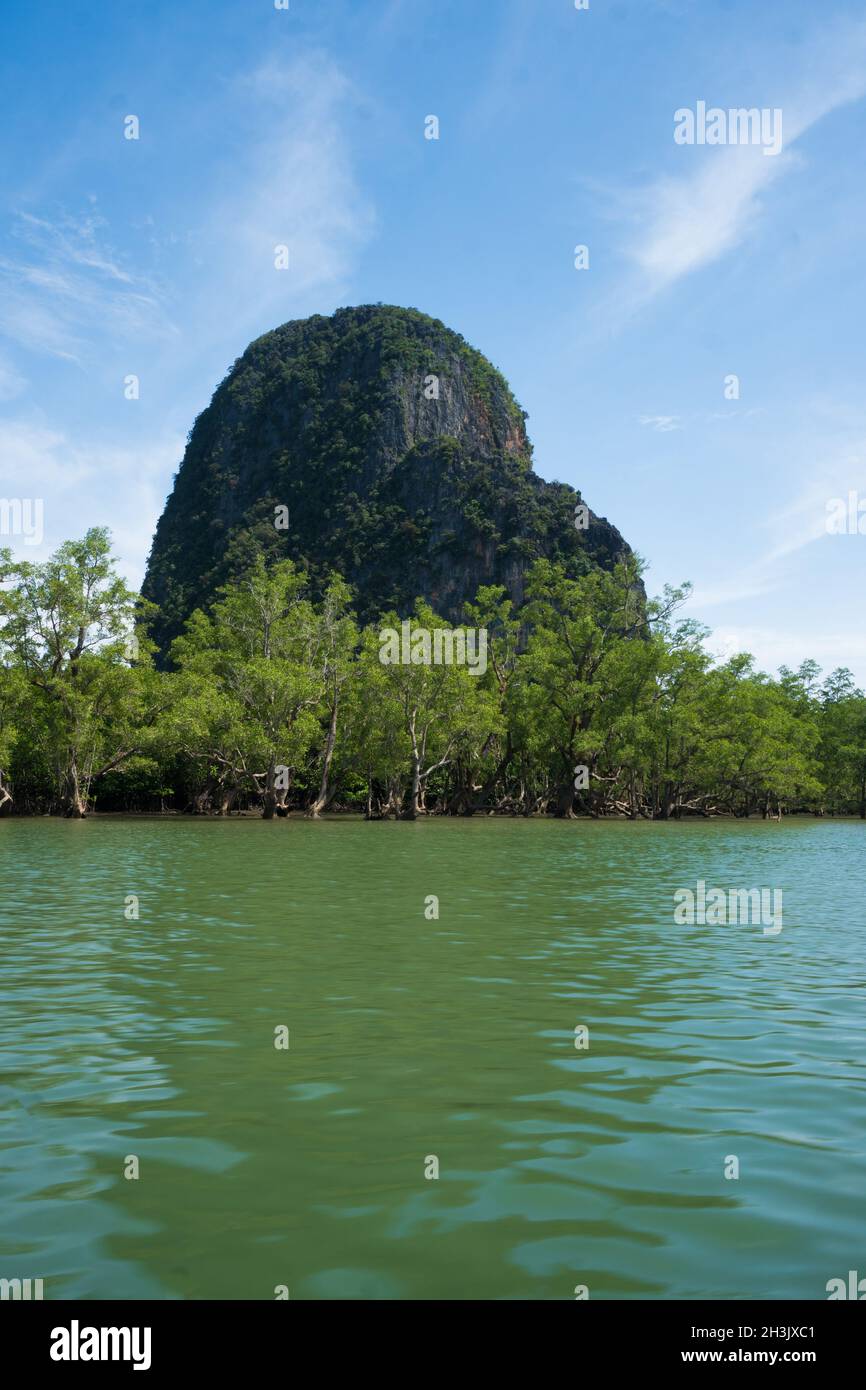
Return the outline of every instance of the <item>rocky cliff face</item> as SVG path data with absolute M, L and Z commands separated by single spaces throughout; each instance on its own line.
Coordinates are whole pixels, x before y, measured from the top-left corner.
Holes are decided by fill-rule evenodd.
M 216 588 L 242 571 L 257 552 L 291 558 L 308 569 L 316 588 L 330 570 L 339 570 L 356 589 L 358 615 L 367 622 L 391 607 L 406 615 L 419 595 L 452 622 L 482 584 L 504 584 L 517 604 L 522 601 L 525 570 L 539 556 L 561 560 L 575 576 L 596 565 L 607 568 L 629 550 L 616 528 L 590 512 L 586 530 L 574 527 L 579 494 L 566 485 L 544 482 L 533 473 L 524 417 L 503 378 L 485 358 L 439 322 L 414 310 L 365 305 L 286 324 L 249 345 L 195 423 L 181 467 L 154 538 L 143 593 L 161 608 L 155 635 L 164 651 L 194 607 L 208 604 Z

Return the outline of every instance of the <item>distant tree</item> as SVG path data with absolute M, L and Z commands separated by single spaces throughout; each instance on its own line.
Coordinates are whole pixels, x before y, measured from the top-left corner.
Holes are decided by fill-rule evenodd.
M 308 809 L 308 814 L 315 819 L 326 809 L 334 793 L 332 774 L 337 747 L 339 720 L 355 669 L 356 650 L 359 640 L 358 628 L 349 611 L 350 590 L 340 576 L 334 575 L 327 585 L 322 603 L 317 607 L 317 626 L 318 638 L 314 654 L 320 693 L 319 703 L 325 727 L 324 745 L 319 756 L 319 788 Z
M 362 697 L 375 718 L 366 722 L 366 737 L 362 740 L 361 761 L 384 770 L 391 790 L 388 801 L 393 809 L 398 785 L 408 770 L 408 792 L 400 797 L 401 815 L 408 820 L 427 812 L 426 797 L 432 776 L 454 764 L 461 751 L 482 744 L 496 724 L 495 702 L 479 684 L 481 676 L 471 674 L 467 663 L 424 660 L 382 662 L 381 655 L 384 649 L 375 628 L 367 630 L 362 655 Z M 407 622 L 409 649 L 427 634 L 459 631 L 439 617 L 423 600 L 417 600 L 414 617 Z M 401 633 L 401 620 L 395 612 L 384 615 L 380 629 Z M 379 730 L 387 730 L 385 743 Z
M 0 637 L 5 661 L 15 667 L 28 688 L 31 703 L 25 713 L 52 774 L 57 802 L 67 816 L 85 816 L 93 784 L 145 748 L 167 701 L 165 682 L 151 669 L 149 647 L 143 631 L 135 637 L 135 620 L 145 615 L 139 600 L 115 571 L 108 531 L 95 527 L 81 540 L 66 542 L 46 563 L 16 561 L 5 551 L 0 569 Z
M 320 670 L 321 623 L 311 603 L 302 597 L 308 577 L 287 560 L 268 568 L 260 555 L 246 576 L 236 584 L 224 587 L 209 614 L 196 610 L 171 652 L 181 674 L 181 696 L 173 719 L 178 745 L 187 755 L 205 765 L 213 776 L 208 796 L 218 787 L 221 797 L 219 809 L 227 812 L 238 790 L 245 789 L 261 795 L 264 818 L 272 818 L 278 806 L 284 806 L 291 777 L 305 757 L 319 727 L 315 711 L 323 696 Z
M 575 766 L 586 765 L 596 774 L 605 736 L 605 723 L 613 713 L 602 709 L 614 689 L 613 672 L 623 664 L 617 654 L 620 645 L 647 633 L 646 616 L 639 595 L 640 568 L 636 561 L 619 564 L 611 573 L 596 570 L 577 580 L 566 577 L 563 567 L 539 560 L 531 570 L 528 581 L 529 600 L 524 616 L 530 630 L 519 676 L 518 707 L 534 760 L 543 759 L 550 768 L 557 816 L 573 816 Z
M 866 695 L 855 685 L 852 673 L 845 667 L 833 672 L 825 681 L 820 693 L 820 728 L 821 734 L 820 759 L 827 800 L 832 811 L 837 812 L 852 808 L 861 818 L 866 819 Z

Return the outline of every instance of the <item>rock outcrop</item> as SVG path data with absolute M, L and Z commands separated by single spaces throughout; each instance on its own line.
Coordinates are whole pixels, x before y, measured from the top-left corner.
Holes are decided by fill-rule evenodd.
M 452 622 L 482 584 L 504 584 L 517 604 L 523 600 L 525 570 L 539 556 L 562 561 L 574 576 L 594 566 L 608 568 L 630 551 L 615 527 L 590 512 L 586 529 L 575 527 L 575 508 L 582 498 L 570 486 L 542 481 L 533 471 L 524 415 L 499 372 L 456 333 L 416 310 L 372 304 L 287 323 L 253 342 L 228 374 L 193 427 L 186 452 L 153 542 L 143 593 L 161 609 L 154 634 L 163 652 L 194 608 L 208 604 L 217 589 L 243 570 L 257 552 L 291 558 L 309 570 L 315 590 L 330 570 L 339 570 L 356 590 L 358 616 L 368 622 L 389 608 L 406 615 L 419 595 Z

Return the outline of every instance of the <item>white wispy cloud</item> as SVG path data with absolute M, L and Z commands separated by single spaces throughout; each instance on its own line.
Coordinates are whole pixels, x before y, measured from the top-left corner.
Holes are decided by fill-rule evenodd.
M 718 258 L 742 242 L 759 213 L 759 194 L 795 160 L 789 151 L 771 159 L 764 157 L 759 147 L 729 145 L 719 152 L 721 156 L 692 177 L 662 178 L 643 195 L 645 229 L 628 252 L 640 270 L 644 294 L 649 298 L 689 273 Z
M 0 335 L 19 348 L 86 366 L 109 350 L 132 348 L 138 363 L 149 346 L 163 357 L 167 350 L 180 371 L 200 358 L 202 344 L 231 343 L 228 360 L 255 334 L 320 305 L 327 293 L 336 298 L 345 290 L 361 249 L 375 228 L 375 212 L 356 181 L 348 136 L 365 104 L 340 66 L 316 51 L 296 55 L 289 61 L 269 60 L 213 89 L 213 129 L 220 129 L 219 157 L 212 161 L 187 215 L 182 203 L 167 223 L 164 214 L 143 213 L 134 228 L 140 246 L 122 255 L 113 248 L 108 220 L 93 206 L 81 213 L 19 211 L 9 225 L 0 256 Z M 288 247 L 289 269 L 275 269 L 275 247 Z
M 745 241 L 760 217 L 763 199 L 775 181 L 802 164 L 794 144 L 825 115 L 866 95 L 866 22 L 823 23 L 803 45 L 784 84 L 788 96 L 771 104 L 782 109 L 783 150 L 779 155 L 767 156 L 758 145 L 728 145 L 717 147 L 680 147 L 679 154 L 693 166 L 688 174 L 660 176 L 639 194 L 627 198 L 629 213 L 639 229 L 624 250 L 639 275 L 622 295 L 637 304 L 645 302 L 683 277 L 715 261 Z M 707 105 L 725 105 L 714 100 Z
M 12 365 L 7 358 L 0 356 L 0 402 L 8 402 L 21 394 L 27 386 L 27 382 L 23 375 Z
M 768 524 L 772 538 L 772 545 L 767 558 L 770 563 L 782 559 L 827 536 L 828 504 L 835 499 L 847 499 L 849 491 L 856 491 L 861 498 L 866 498 L 866 440 L 862 445 L 848 449 L 835 457 L 816 460 L 809 477 L 802 482 L 800 490 L 787 505 L 770 517 Z
M 791 584 L 802 552 L 814 543 L 839 544 L 827 531 L 828 504 L 834 499 L 846 499 L 851 490 L 866 500 L 866 439 L 837 451 L 811 457 L 796 491 L 762 521 L 758 534 L 764 541 L 754 558 L 744 560 L 722 578 L 695 585 L 691 601 L 695 611 L 741 602 L 769 594 Z
M 24 417 L 0 420 L 0 496 L 41 499 L 44 506 L 44 538 L 41 547 L 27 546 L 26 559 L 43 559 L 69 536 L 82 535 L 90 526 L 108 524 L 124 571 L 134 583 L 140 584 L 156 521 L 164 504 L 167 479 L 183 454 L 184 438 L 173 434 L 129 444 L 110 439 L 74 437 L 40 419 Z M 4 536 L 0 541 L 14 550 L 23 542 Z
M 200 298 L 192 307 L 192 332 L 198 331 L 200 317 L 209 322 L 216 307 L 223 322 L 230 322 L 236 339 L 246 332 L 262 331 L 321 304 L 323 294 L 340 295 L 354 270 L 359 253 L 376 226 L 373 207 L 356 180 L 349 136 L 364 105 L 361 97 L 341 68 L 325 55 L 313 51 L 288 62 L 273 60 L 234 81 L 225 95 L 234 113 L 235 137 L 226 147 L 218 185 L 205 199 L 205 221 L 196 234 Z M 288 247 L 289 269 L 275 269 L 275 247 Z
M 213 89 L 210 127 L 220 130 L 221 159 L 210 162 L 194 197 L 166 212 L 156 202 L 128 226 L 115 229 L 94 205 L 81 213 L 24 209 L 7 228 L 0 257 L 0 336 L 10 343 L 9 365 L 0 355 L 0 399 L 13 400 L 27 385 L 12 365 L 18 348 L 114 378 L 109 397 L 100 381 L 89 417 L 87 394 L 77 401 L 74 427 L 51 400 L 43 399 L 42 413 L 0 421 L 0 496 L 44 498 L 45 540 L 42 549 L 28 548 L 28 559 L 49 553 L 63 540 L 97 523 L 110 526 L 125 574 L 137 585 L 141 579 L 155 524 L 184 451 L 185 439 L 173 426 L 188 427 L 230 363 L 255 334 L 315 310 L 343 293 L 376 220 L 371 205 L 359 188 L 346 132 L 363 105 L 344 72 L 325 56 L 310 53 L 287 62 L 270 61 Z M 118 400 L 126 365 L 142 379 L 142 397 L 151 413 L 133 434 L 117 421 L 110 404 Z M 274 268 L 274 246 L 288 245 L 291 266 L 285 273 Z
M 126 270 L 104 240 L 106 222 L 91 212 L 78 218 L 62 211 L 53 219 L 19 211 L 13 220 L 6 252 L 0 256 L 0 332 L 12 343 L 32 351 L 83 365 L 97 353 L 106 336 L 123 341 L 137 341 L 173 333 L 159 292 L 146 277 Z
M 638 417 L 638 422 L 643 426 L 651 428 L 653 431 L 665 433 L 682 429 L 681 421 L 679 416 L 656 415 L 642 415 Z

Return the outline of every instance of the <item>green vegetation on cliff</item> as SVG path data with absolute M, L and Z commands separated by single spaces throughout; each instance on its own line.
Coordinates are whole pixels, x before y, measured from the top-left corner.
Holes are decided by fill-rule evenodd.
M 574 513 L 580 495 L 566 485 L 546 482 L 533 473 L 524 415 L 500 373 L 456 333 L 416 310 L 377 305 L 351 308 L 286 324 L 253 342 L 227 376 L 194 426 L 175 485 L 157 529 L 142 592 L 159 607 L 153 635 L 163 656 L 193 610 L 211 603 L 219 588 L 244 572 L 255 558 L 289 559 L 308 574 L 314 595 L 322 595 L 329 574 L 336 570 L 352 585 L 362 622 L 391 607 L 406 616 L 419 594 L 454 622 L 482 583 L 501 583 L 517 605 L 523 602 L 527 569 L 539 557 L 561 562 L 575 578 L 597 567 L 609 569 L 630 552 L 618 532 L 601 517 L 578 531 Z

